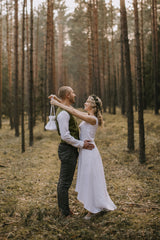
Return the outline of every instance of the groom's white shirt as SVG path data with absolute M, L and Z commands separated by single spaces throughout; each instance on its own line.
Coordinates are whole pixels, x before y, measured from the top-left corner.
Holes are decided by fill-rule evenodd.
M 71 135 L 69 129 L 69 123 L 70 117 L 69 113 L 64 110 L 62 111 L 58 114 L 57 119 L 59 127 L 60 135 L 61 135 L 61 139 L 68 143 L 69 144 L 77 148 L 83 148 L 84 144 L 84 141 L 78 140 L 76 139 L 72 136 Z

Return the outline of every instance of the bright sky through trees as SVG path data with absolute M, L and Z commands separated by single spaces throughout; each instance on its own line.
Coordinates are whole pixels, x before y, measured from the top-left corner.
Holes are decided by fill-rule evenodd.
M 67 8 L 68 6 L 68 11 L 71 12 L 73 11 L 76 5 L 74 0 L 67 0 L 65 1 Z M 38 6 L 40 3 L 45 2 L 47 1 L 45 0 L 33 0 L 33 4 L 34 8 Z M 113 4 L 115 7 L 119 7 L 120 3 L 120 0 L 113 0 Z M 126 5 L 127 7 L 131 5 L 132 4 L 132 0 L 126 0 Z M 106 0 L 106 3 L 110 2 L 108 1 L 110 0 Z M 30 3 L 29 1 L 28 4 L 28 8 L 30 4 Z

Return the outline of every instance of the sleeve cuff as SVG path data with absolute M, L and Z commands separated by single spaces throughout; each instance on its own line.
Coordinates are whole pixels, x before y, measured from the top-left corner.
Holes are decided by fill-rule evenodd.
M 83 148 L 84 144 L 84 141 L 80 141 L 81 143 L 80 142 L 80 147 L 78 148 Z

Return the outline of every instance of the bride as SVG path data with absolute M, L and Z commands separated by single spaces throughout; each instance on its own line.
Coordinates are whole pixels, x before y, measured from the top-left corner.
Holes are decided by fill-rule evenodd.
M 84 109 L 87 113 L 78 110 L 73 107 L 67 106 L 61 103 L 58 97 L 54 95 L 54 96 L 51 100 L 51 104 L 55 105 L 65 110 L 71 114 L 83 120 L 79 126 L 80 128 L 80 140 L 84 140 L 89 139 L 95 146 L 95 148 L 91 150 L 81 149 L 79 151 L 79 156 L 77 176 L 76 187 L 76 191 L 78 192 L 77 199 L 84 204 L 84 208 L 89 211 L 85 217 L 86 221 L 91 218 L 95 214 L 103 210 L 115 210 L 116 208 L 107 191 L 107 187 L 106 185 L 104 172 L 102 160 L 99 152 L 94 141 L 97 128 L 103 124 L 102 111 L 102 102 L 98 96 L 94 95 L 89 96 L 87 100 L 84 105 Z

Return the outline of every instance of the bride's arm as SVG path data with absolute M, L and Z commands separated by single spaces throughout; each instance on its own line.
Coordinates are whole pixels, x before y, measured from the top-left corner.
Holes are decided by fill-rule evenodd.
M 73 107 L 67 106 L 59 102 L 54 99 L 52 99 L 51 102 L 51 104 L 53 104 L 60 107 L 61 108 L 67 111 L 71 114 L 93 125 L 97 124 L 96 123 L 96 118 L 95 120 L 94 116 L 88 115 L 88 114 L 78 110 Z

